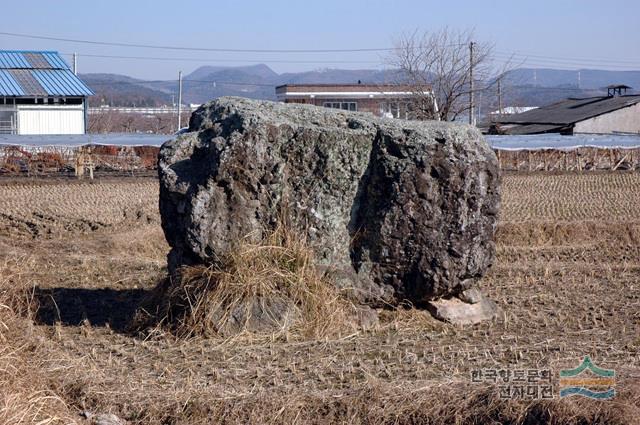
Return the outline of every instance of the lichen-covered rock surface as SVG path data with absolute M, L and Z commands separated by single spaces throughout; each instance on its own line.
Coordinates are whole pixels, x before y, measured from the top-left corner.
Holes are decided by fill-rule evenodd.
M 471 287 L 493 262 L 495 248 L 493 240 L 499 206 L 499 171 L 495 155 L 478 131 L 465 125 L 436 122 L 417 122 L 376 118 L 370 115 L 308 106 L 233 98 L 222 98 L 204 105 L 192 115 L 188 132 L 163 145 L 159 154 L 160 208 L 164 232 L 172 249 L 169 255 L 170 273 L 177 274 L 180 266 L 218 261 L 242 238 L 259 240 L 281 222 L 294 227 L 314 248 L 318 265 L 340 288 L 350 288 L 358 299 L 371 304 L 407 301 L 419 303 L 445 296 L 455 295 Z

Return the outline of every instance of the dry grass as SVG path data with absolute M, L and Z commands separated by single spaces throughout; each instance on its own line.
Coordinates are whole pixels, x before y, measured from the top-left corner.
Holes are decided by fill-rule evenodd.
M 34 345 L 35 333 L 31 318 L 34 310 L 32 289 L 20 273 L 26 263 L 22 258 L 14 261 L 6 261 L 0 265 L 0 424 L 64 424 L 75 423 L 63 399 L 55 392 L 47 381 L 48 371 L 45 364 L 46 360 L 33 354 L 37 350 Z
M 203 336 L 210 337 L 265 337 L 269 339 L 318 339 L 340 336 L 354 332 L 357 328 L 357 309 L 316 271 L 313 252 L 306 242 L 284 225 L 280 225 L 260 243 L 252 243 L 248 237 L 216 265 L 191 267 L 182 270 L 180 281 L 176 282 L 167 279 L 156 288 L 152 297 L 152 304 L 156 304 L 154 315 L 181 337 Z
M 15 349 L 0 352 L 0 365 L 11 372 L 0 376 L 0 383 L 12 390 L 1 396 L 13 404 L 0 413 L 0 422 L 15 423 L 14 417 L 32 405 L 38 419 L 66 418 L 58 422 L 71 423 L 81 411 L 114 413 L 136 424 L 270 423 L 450 424 L 638 424 L 640 416 L 640 227 L 636 212 L 640 205 L 637 173 L 601 173 L 581 175 L 510 175 L 505 177 L 502 215 L 498 235 L 496 264 L 479 285 L 504 310 L 498 321 L 456 328 L 437 321 L 423 312 L 409 309 L 380 312 L 380 327 L 367 332 L 345 332 L 342 338 L 214 338 L 200 335 L 182 339 L 165 332 L 140 338 L 123 331 L 139 299 L 150 292 L 160 277 L 166 274 L 164 258 L 167 248 L 155 220 L 148 224 L 123 219 L 124 204 L 114 209 L 109 227 L 68 229 L 68 234 L 11 233 L 12 238 L 0 236 L 0 261 L 8 263 L 11 273 L 3 271 L 0 284 L 13 309 L 1 311 L 4 323 L 2 348 L 11 344 Z M 543 400 L 501 400 L 495 387 L 470 383 L 469 373 L 476 368 L 550 368 L 557 386 L 557 370 L 574 366 L 587 354 L 600 366 L 616 370 L 616 399 L 600 402 L 579 398 Z M 275 281 L 285 286 L 293 277 L 280 269 L 306 275 L 304 257 L 275 247 L 266 260 L 259 249 L 238 250 L 235 268 L 255 267 L 264 271 L 276 269 L 285 276 Z M 222 285 L 216 300 L 268 292 L 257 277 L 251 291 Z M 197 272 L 194 281 L 216 283 L 222 279 L 239 282 L 234 274 L 212 270 Z M 155 196 L 154 189 L 123 184 L 132 200 Z M 116 188 L 101 195 L 104 205 L 119 205 Z M 38 314 L 29 317 L 29 297 L 41 305 Z M 201 310 L 188 308 L 185 320 L 193 313 L 206 317 L 212 304 Z M 6 275 L 19 276 L 22 287 L 2 278 Z M 255 276 L 241 275 L 248 283 Z
M 207 424 L 213 417 L 220 423 L 345 424 L 363 425 L 368 424 L 395 424 L 399 425 L 426 424 L 551 424 L 555 425 L 634 424 L 639 410 L 622 403 L 612 406 L 605 403 L 585 400 L 518 401 L 508 402 L 497 397 L 498 388 L 472 388 L 461 382 L 431 383 L 428 387 L 410 388 L 398 383 L 394 385 L 373 382 L 345 393 L 331 395 L 306 393 L 296 394 L 277 394 L 265 391 L 251 396 L 205 403 L 191 401 L 181 413 L 182 419 L 175 422 L 181 424 Z

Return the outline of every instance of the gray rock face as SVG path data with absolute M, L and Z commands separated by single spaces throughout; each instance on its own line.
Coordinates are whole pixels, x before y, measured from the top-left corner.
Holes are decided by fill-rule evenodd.
M 170 245 L 169 268 L 174 275 L 182 265 L 217 261 L 242 238 L 258 240 L 283 220 L 296 228 L 314 247 L 318 264 L 340 287 L 351 288 L 360 300 L 370 303 L 408 301 L 421 302 L 462 292 L 486 271 L 494 257 L 494 234 L 499 206 L 499 174 L 496 156 L 477 131 L 468 126 L 435 122 L 414 122 L 375 118 L 370 115 L 306 106 L 233 98 L 222 98 L 204 105 L 192 115 L 189 132 L 163 145 L 159 154 L 160 206 L 163 229 Z

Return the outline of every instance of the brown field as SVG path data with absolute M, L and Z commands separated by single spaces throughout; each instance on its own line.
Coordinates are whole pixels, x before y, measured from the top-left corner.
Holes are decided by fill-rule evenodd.
M 640 423 L 640 174 L 634 172 L 505 175 L 496 263 L 480 286 L 503 309 L 498 320 L 464 328 L 444 324 L 417 310 L 381 311 L 377 329 L 343 335 L 339 338 L 301 341 L 278 338 L 268 341 L 243 337 L 227 340 L 208 338 L 178 339 L 161 330 L 143 337 L 127 329 L 140 300 L 165 274 L 167 246 L 160 228 L 157 210 L 157 180 L 137 178 L 105 179 L 93 182 L 0 180 L 0 423 L 87 423 L 80 413 L 113 413 L 133 423 L 303 423 L 412 424 L 435 423 L 555 423 L 559 424 Z M 501 400 L 497 386 L 471 383 L 471 370 L 484 369 L 551 369 L 555 400 Z M 616 397 L 608 402 L 576 397 L 558 399 L 558 370 L 576 367 L 587 354 L 598 366 L 616 370 Z

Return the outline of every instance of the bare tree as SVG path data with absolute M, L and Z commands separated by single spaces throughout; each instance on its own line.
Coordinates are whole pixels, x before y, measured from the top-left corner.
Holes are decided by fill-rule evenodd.
M 399 81 L 410 86 L 414 98 L 412 103 L 413 115 L 418 119 L 437 119 L 445 121 L 453 121 L 469 110 L 471 90 L 471 69 L 473 69 L 473 82 L 482 82 L 473 91 L 487 90 L 487 86 L 495 83 L 497 77 L 504 74 L 505 70 L 496 70 L 491 63 L 492 45 L 488 43 L 474 42 L 473 31 L 467 30 L 459 31 L 445 28 L 434 32 L 415 32 L 401 36 L 397 42 L 389 61 L 391 65 L 399 70 Z M 470 54 L 470 46 L 473 41 L 473 55 Z

